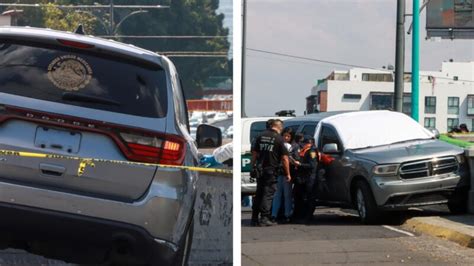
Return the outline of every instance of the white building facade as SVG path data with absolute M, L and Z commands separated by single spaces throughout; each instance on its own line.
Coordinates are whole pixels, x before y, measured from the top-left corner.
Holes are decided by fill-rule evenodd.
M 10 26 L 11 24 L 11 16 L 5 15 L 0 15 L 0 26 Z
M 442 132 L 447 132 L 461 124 L 466 124 L 470 130 L 474 130 L 474 62 L 444 62 L 441 71 L 421 71 L 419 106 L 419 123 L 428 128 L 435 128 Z M 382 71 L 367 69 L 356 68 L 346 71 L 334 71 L 325 79 L 319 81 L 317 85 L 312 88 L 311 95 L 307 99 L 307 113 L 331 111 L 366 110 L 393 110 L 394 84 L 392 71 Z M 411 114 L 411 91 L 410 74 L 405 74 L 403 113 Z

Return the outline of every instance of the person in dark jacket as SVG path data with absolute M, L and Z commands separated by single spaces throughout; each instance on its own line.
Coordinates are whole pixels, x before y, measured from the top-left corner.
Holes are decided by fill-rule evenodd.
M 284 219 L 284 223 L 289 223 L 291 218 L 293 209 L 292 186 L 292 182 L 288 182 L 285 176 L 279 174 L 278 179 L 277 189 L 273 199 L 272 208 L 272 221 L 276 221 L 278 217 L 281 207 L 283 199 Z M 282 133 L 284 141 L 285 148 L 288 150 L 290 163 L 290 175 L 292 172 L 293 160 L 291 156 L 292 143 L 294 138 L 294 133 L 292 128 L 285 128 Z
M 305 153 L 304 158 L 301 162 L 299 167 L 301 172 L 301 175 L 305 177 L 304 189 L 302 197 L 303 201 L 303 207 L 302 214 L 304 218 L 306 223 L 309 223 L 313 217 L 313 215 L 316 205 L 316 201 L 318 181 L 318 175 L 319 167 L 320 155 L 318 151 L 314 146 Z
M 291 144 L 291 151 L 290 155 L 296 160 L 298 160 L 300 151 L 303 148 L 304 144 L 304 135 L 301 133 L 296 133 L 294 136 L 293 142 Z
M 280 173 L 281 168 L 283 168 L 283 173 L 286 182 L 291 182 L 289 155 L 288 149 L 285 147 L 285 143 L 281 135 L 283 128 L 283 122 L 278 119 L 269 121 L 270 128 L 258 136 L 252 147 L 252 162 L 251 160 L 252 170 L 251 175 L 257 179 L 257 189 L 252 212 L 251 226 L 271 226 L 275 224 L 271 221 L 271 208 L 273 197 L 277 187 L 277 178 Z
M 295 163 L 296 167 L 296 175 L 294 179 L 293 196 L 294 202 L 293 217 L 296 221 L 302 219 L 305 217 L 304 204 L 304 197 L 306 188 L 307 172 L 306 170 L 300 167 L 301 162 L 305 161 L 305 156 L 308 151 L 313 147 L 313 142 L 310 138 L 306 138 L 303 142 L 303 144 L 298 152 L 298 161 Z

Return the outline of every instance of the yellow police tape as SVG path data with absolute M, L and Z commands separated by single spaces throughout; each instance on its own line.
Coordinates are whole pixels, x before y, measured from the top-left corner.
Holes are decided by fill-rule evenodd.
M 148 166 L 163 168 L 177 169 L 193 171 L 207 173 L 215 173 L 232 174 L 233 172 L 232 170 L 222 169 L 208 168 L 188 166 L 181 166 L 146 163 L 134 162 L 128 161 L 112 160 L 102 159 L 88 158 L 84 158 L 72 156 L 68 156 L 56 154 L 48 154 L 29 152 L 25 152 L 9 150 L 0 150 L 0 156 L 24 157 L 33 158 L 60 159 L 72 160 L 79 161 L 79 165 L 78 167 L 77 174 L 79 177 L 84 175 L 85 171 L 88 167 L 94 168 L 96 166 L 95 163 L 106 163 L 127 165 Z

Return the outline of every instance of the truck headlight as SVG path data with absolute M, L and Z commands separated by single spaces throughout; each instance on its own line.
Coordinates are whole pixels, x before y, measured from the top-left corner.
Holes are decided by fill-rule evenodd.
M 397 175 L 399 166 L 398 164 L 392 164 L 388 165 L 378 165 L 373 168 L 373 173 L 377 175 Z
M 464 154 L 460 154 L 456 156 L 456 158 L 459 164 L 464 164 L 465 162 L 465 158 Z

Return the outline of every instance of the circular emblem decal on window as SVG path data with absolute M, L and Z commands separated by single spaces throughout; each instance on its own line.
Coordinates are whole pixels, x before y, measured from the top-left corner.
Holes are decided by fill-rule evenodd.
M 83 88 L 88 85 L 91 80 L 92 76 L 92 70 L 89 64 L 83 59 L 77 56 L 73 55 L 66 55 L 57 58 L 52 61 L 48 67 L 48 77 L 55 86 L 61 89 L 68 91 L 77 91 Z

